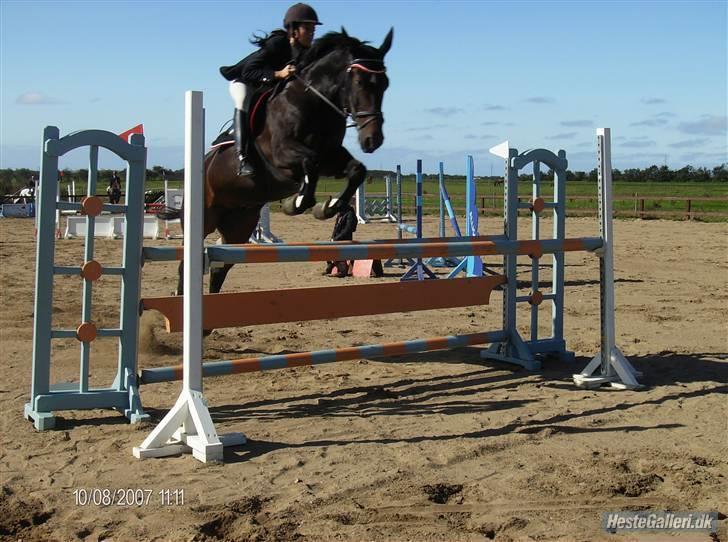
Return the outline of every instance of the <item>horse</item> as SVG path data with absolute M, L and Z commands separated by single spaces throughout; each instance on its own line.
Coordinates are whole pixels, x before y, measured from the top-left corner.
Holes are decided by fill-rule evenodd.
M 107 194 L 109 199 L 109 203 L 114 204 L 119 204 L 121 197 L 121 188 L 117 186 L 108 186 L 107 189 Z
M 393 28 L 378 48 L 351 36 L 342 28 L 342 32 L 330 32 L 315 40 L 299 62 L 295 75 L 266 104 L 263 127 L 250 135 L 254 138 L 249 158 L 254 167 L 254 174 L 247 176 L 238 174 L 239 161 L 232 142 L 214 146 L 205 156 L 204 237 L 217 230 L 224 244 L 247 243 L 258 222 L 261 209 L 266 203 L 283 199 L 283 211 L 289 215 L 298 215 L 313 207 L 313 216 L 323 220 L 335 216 L 342 205 L 347 204 L 365 179 L 367 169 L 342 146 L 349 116 L 358 132 L 358 141 L 363 153 L 373 153 L 384 141 L 382 127 L 384 120 L 381 108 L 384 94 L 389 84 L 383 59 L 392 45 Z M 347 179 L 346 185 L 337 196 L 316 204 L 316 186 L 320 175 Z M 209 293 L 219 293 L 232 264 L 211 269 Z M 182 210 L 167 209 L 157 215 L 164 219 L 180 218 Z M 183 264 L 181 261 L 176 295 L 182 295 Z M 252 124 L 256 117 L 255 108 L 249 115 Z

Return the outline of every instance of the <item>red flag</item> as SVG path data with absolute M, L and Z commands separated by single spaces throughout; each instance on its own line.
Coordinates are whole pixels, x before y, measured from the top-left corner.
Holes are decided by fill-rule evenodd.
M 143 129 L 143 124 L 139 124 L 120 134 L 119 133 L 119 137 L 127 143 L 130 135 L 135 134 L 144 134 Z

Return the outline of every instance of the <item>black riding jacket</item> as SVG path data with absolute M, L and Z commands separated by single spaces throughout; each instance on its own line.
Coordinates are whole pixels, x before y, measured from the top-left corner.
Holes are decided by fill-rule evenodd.
M 224 78 L 230 81 L 237 80 L 247 85 L 257 87 L 274 84 L 275 80 L 274 72 L 279 70 L 291 63 L 297 61 L 304 49 L 291 46 L 286 32 L 282 30 L 274 30 L 265 40 L 261 47 L 232 66 L 224 66 L 220 68 L 220 72 Z

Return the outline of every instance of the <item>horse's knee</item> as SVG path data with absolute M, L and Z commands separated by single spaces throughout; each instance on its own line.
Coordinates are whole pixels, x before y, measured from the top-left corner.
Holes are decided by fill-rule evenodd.
M 358 186 L 365 178 L 367 170 L 363 163 L 356 160 L 352 160 L 347 166 L 345 173 L 350 182 L 354 183 Z

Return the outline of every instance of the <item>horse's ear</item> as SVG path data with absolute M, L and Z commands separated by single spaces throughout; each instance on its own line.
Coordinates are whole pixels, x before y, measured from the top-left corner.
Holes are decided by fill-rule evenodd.
M 349 37 L 349 36 L 346 30 L 342 24 L 341 30 L 341 34 L 345 37 Z
M 393 26 L 386 36 L 382 44 L 379 49 L 380 52 L 383 58 L 391 48 L 393 37 Z

